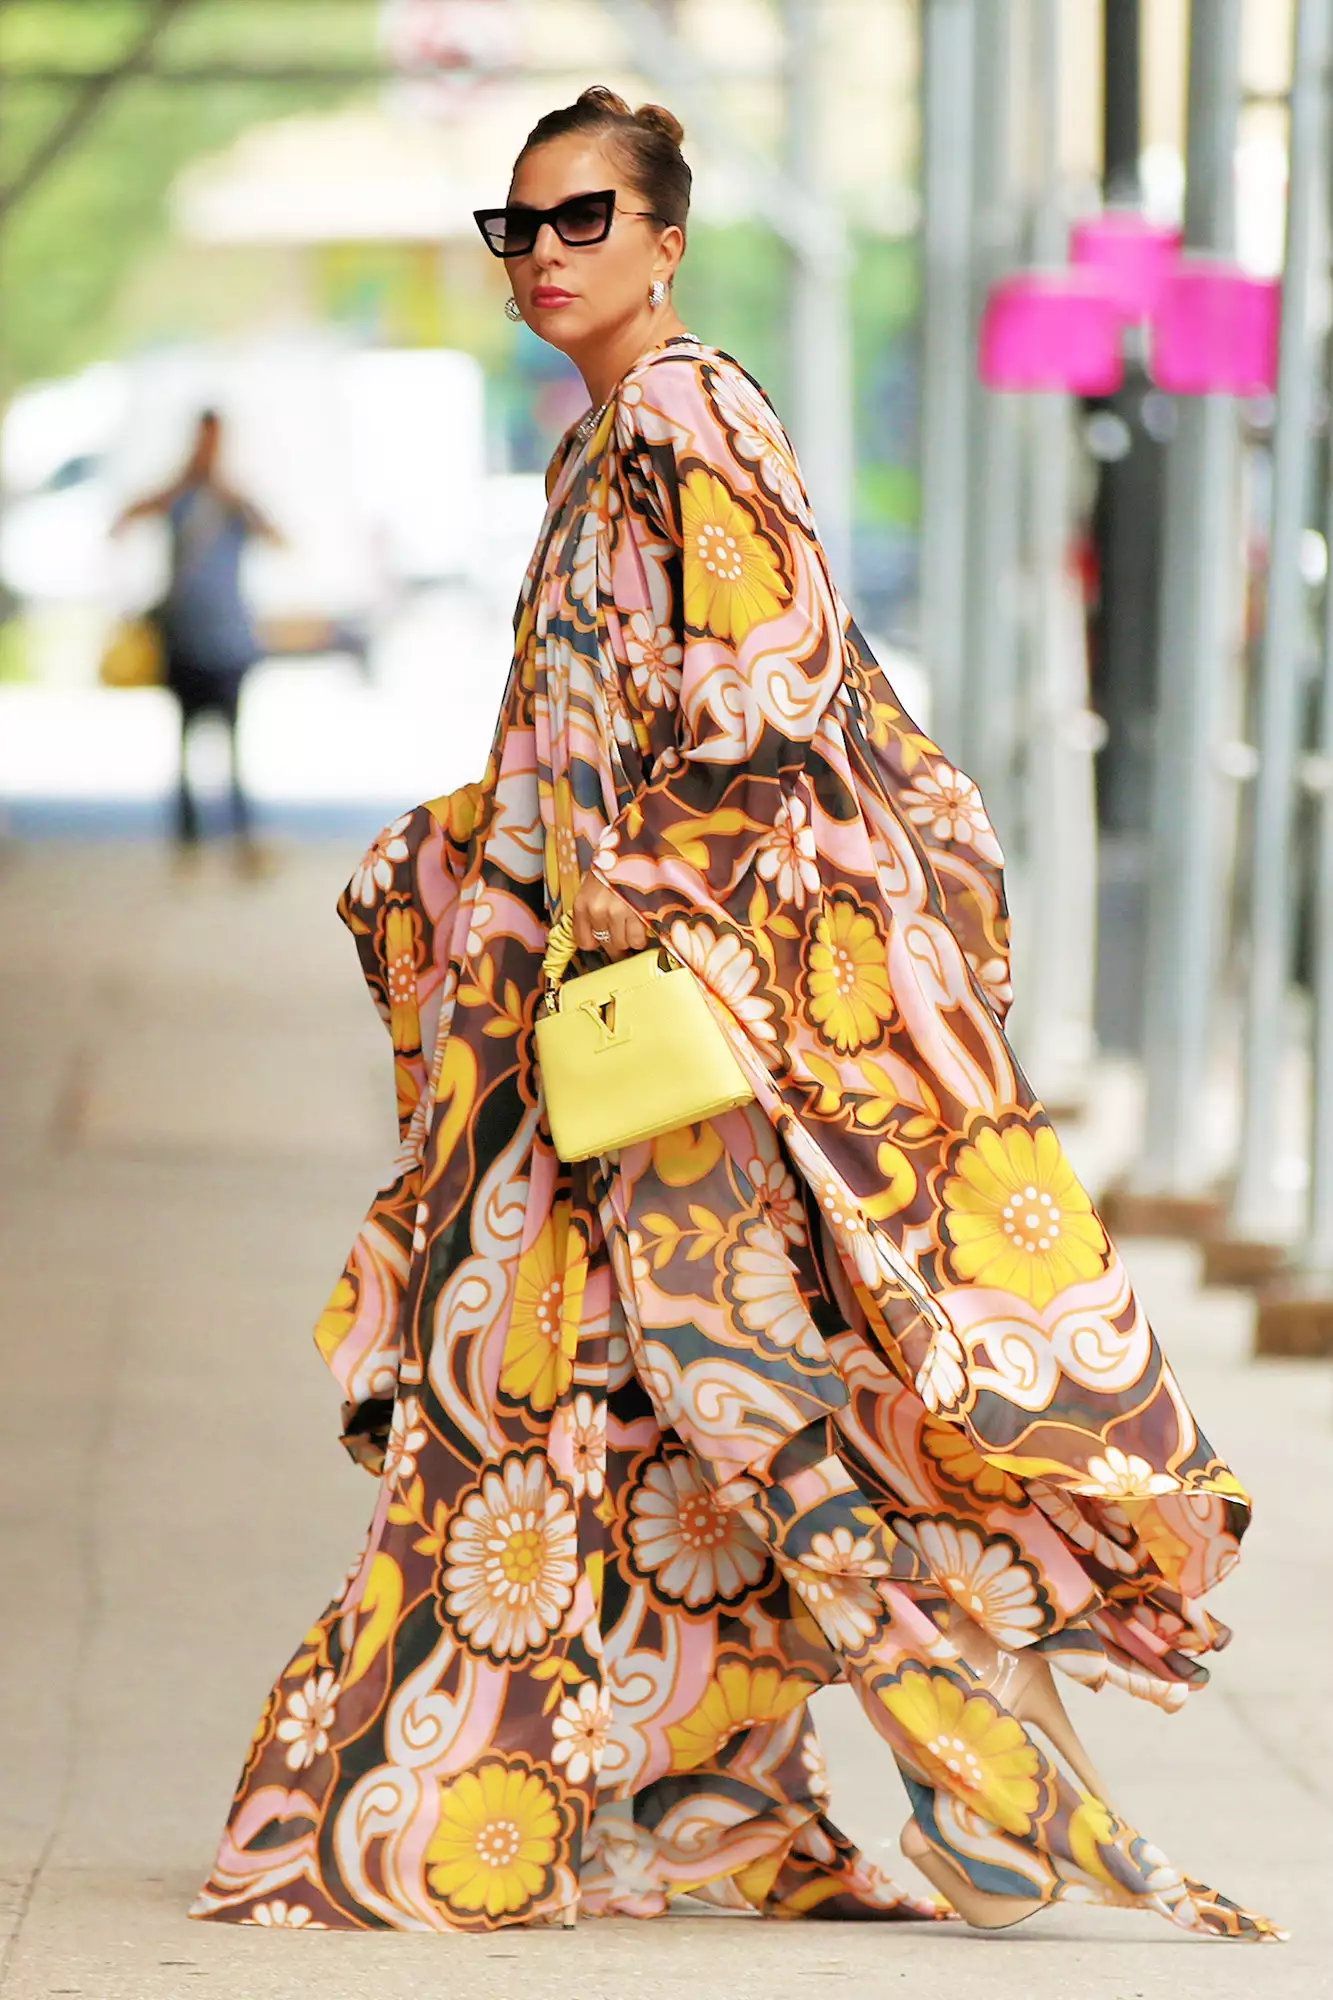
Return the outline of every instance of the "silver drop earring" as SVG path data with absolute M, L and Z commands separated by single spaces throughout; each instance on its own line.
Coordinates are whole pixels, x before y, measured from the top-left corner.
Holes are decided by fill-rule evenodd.
M 522 311 L 516 298 L 512 296 L 506 300 L 504 307 L 505 314 L 510 321 L 517 323 L 522 319 Z
M 650 306 L 654 310 L 660 309 L 667 299 L 669 287 L 664 280 L 658 279 L 653 282 L 650 288 L 649 297 Z

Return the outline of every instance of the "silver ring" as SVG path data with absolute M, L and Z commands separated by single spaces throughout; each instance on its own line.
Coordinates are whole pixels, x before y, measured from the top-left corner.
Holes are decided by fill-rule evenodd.
M 605 943 L 611 941 L 612 932 L 603 930 L 596 930 L 591 934 L 595 942 L 600 943 Z

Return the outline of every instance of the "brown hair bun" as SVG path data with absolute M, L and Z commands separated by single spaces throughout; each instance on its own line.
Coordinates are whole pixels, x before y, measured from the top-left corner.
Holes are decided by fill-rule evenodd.
M 594 85 L 583 90 L 576 101 L 576 106 L 585 107 L 604 116 L 627 118 L 632 116 L 628 102 L 606 86 Z
M 681 146 L 685 136 L 683 124 L 669 109 L 657 104 L 644 104 L 633 115 L 636 123 L 645 129 L 661 133 L 676 146 Z

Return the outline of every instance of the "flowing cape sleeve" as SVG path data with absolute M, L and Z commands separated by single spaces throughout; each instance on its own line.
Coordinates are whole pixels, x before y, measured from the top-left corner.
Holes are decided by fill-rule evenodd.
M 342 1391 L 342 1439 L 352 1458 L 377 1475 L 384 1461 L 401 1349 L 400 1312 L 408 1271 L 432 1093 L 431 1077 L 445 1000 L 451 990 L 455 924 L 489 788 L 484 781 L 422 805 L 392 822 L 370 846 L 337 907 L 355 941 L 363 975 L 392 1042 L 400 1145 L 389 1176 L 372 1205 L 315 1331 L 316 1344 Z
M 837 596 L 790 441 L 758 385 L 725 357 L 681 354 L 655 358 L 623 388 L 614 421 L 623 503 L 611 569 L 616 613 L 625 629 L 651 632 L 664 606 L 679 690 L 673 736 L 651 761 L 647 781 L 607 830 L 594 855 L 595 870 L 653 925 L 701 912 L 753 932 L 759 898 L 801 877 L 807 894 L 819 887 L 815 818 L 827 828 L 852 820 L 874 800 L 914 849 L 937 910 L 955 934 L 995 1015 L 1002 1021 L 1009 1002 L 1008 935 L 1000 851 L 977 788 L 906 715 Z
M 651 362 L 622 392 L 616 419 L 616 442 L 630 503 L 613 570 L 636 566 L 635 530 L 647 548 L 662 547 L 680 653 L 676 739 L 657 756 L 647 782 L 603 836 L 593 861 L 598 872 L 652 922 L 710 906 L 742 926 L 747 922 L 753 863 L 803 771 L 819 721 L 843 680 L 844 620 L 812 522 L 791 447 L 761 393 L 733 365 L 721 370 L 691 354 Z

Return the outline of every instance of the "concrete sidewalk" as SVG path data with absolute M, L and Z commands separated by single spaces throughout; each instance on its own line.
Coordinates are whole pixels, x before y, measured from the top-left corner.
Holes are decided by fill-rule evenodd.
M 1175 1246 L 1131 1244 L 1128 1258 L 1204 1426 L 1259 1497 L 1245 1562 L 1217 1599 L 1237 1635 L 1208 1692 L 1174 1719 L 1115 1696 L 1070 1699 L 1124 1810 L 1180 1864 L 1290 1925 L 1293 1943 L 1265 1951 L 1200 1944 L 1154 1920 L 1065 1909 L 989 1941 L 961 1929 L 759 1924 L 704 1916 L 465 1939 L 377 1934 L 301 1936 L 192 1924 L 183 1913 L 208 1863 L 260 1700 L 305 1623 L 325 1605 L 360 1542 L 374 1491 L 336 1446 L 336 1396 L 308 1334 L 394 1142 L 389 1054 L 332 905 L 356 855 L 303 849 L 272 882 L 242 889 L 212 859 L 197 881 L 179 885 L 152 849 L 54 847 L 0 850 L 0 1021 L 4 1451 L 0 1456 L 0 1995 L 3 2000 L 180 2000 L 468 1995 L 470 2000 L 647 2000 L 688 1990 L 700 2000 L 786 2000 L 815 1993 L 1064 2000 L 1299 2000 L 1330 1992 L 1333 1799 L 1333 1391 L 1327 1366 L 1248 1362 L 1249 1304 L 1237 1294 L 1199 1292 L 1192 1255 Z M 893 1767 L 842 1689 L 818 1697 L 840 1823 L 891 1869 L 906 1805 Z

